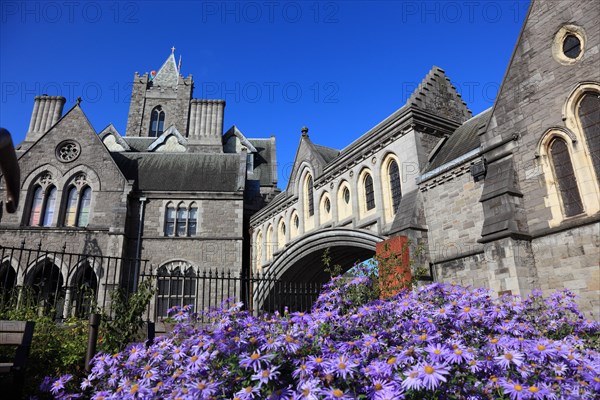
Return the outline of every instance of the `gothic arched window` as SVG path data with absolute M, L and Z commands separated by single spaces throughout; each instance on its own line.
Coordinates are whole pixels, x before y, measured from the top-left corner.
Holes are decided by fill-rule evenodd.
M 395 160 L 391 160 L 388 169 L 389 185 L 391 193 L 393 212 L 395 214 L 399 208 L 402 195 L 401 190 L 400 174 L 397 162 Z
M 562 202 L 565 216 L 570 217 L 583 213 L 583 206 L 574 172 L 572 163 L 567 144 L 563 139 L 557 137 L 552 140 L 549 147 L 555 179 Z
M 57 190 L 53 183 L 52 175 L 46 171 L 40 175 L 33 186 L 33 191 L 29 208 L 29 215 L 27 218 L 27 225 L 32 226 L 51 226 L 53 221 L 54 214 L 57 195 Z
M 600 186 L 600 94 L 596 92 L 586 91 L 583 95 L 578 107 L 578 115 L 583 133 L 587 142 L 588 149 L 592 159 L 592 163 L 596 176 L 597 180 Z
M 163 266 L 159 268 L 157 275 L 157 284 L 158 288 L 157 299 L 157 315 L 165 318 L 169 309 L 175 306 L 184 306 L 189 304 L 196 305 L 196 283 L 198 276 L 191 264 L 183 261 L 175 261 Z
M 149 133 L 149 137 L 158 137 L 164 132 L 164 128 L 165 112 L 163 111 L 161 106 L 157 106 L 152 110 L 151 115 L 151 119 Z
M 371 210 L 375 208 L 375 201 L 373 184 L 373 180 L 370 174 L 365 174 L 364 185 L 365 197 L 366 211 Z
M 309 218 L 310 217 L 314 215 L 314 206 L 313 185 L 313 180 L 311 175 L 308 175 L 306 181 L 305 189 L 306 191 L 306 205 Z
M 84 176 L 78 176 L 68 190 L 64 218 L 64 225 L 69 226 L 86 227 L 89 222 L 92 194 L 92 190 L 86 183 Z

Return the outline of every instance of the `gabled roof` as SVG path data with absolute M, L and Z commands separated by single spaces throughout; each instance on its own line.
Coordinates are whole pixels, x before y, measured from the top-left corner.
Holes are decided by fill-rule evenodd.
M 257 152 L 256 148 L 255 148 L 250 140 L 234 125 L 223 135 L 222 141 L 224 144 L 233 136 L 237 137 L 240 141 L 240 143 L 248 149 L 248 151 L 253 153 Z
M 406 102 L 412 106 L 460 123 L 464 122 L 472 117 L 472 113 L 468 108 L 460 95 L 445 74 L 444 70 L 434 65 Z
M 492 109 L 490 108 L 467 121 L 458 128 L 447 138 L 426 168 L 426 173 L 462 156 L 470 151 L 480 147 L 480 139 L 479 134 L 486 126 L 491 116 Z
M 111 151 L 130 151 L 131 149 L 127 143 L 117 130 L 112 123 L 111 123 L 101 131 L 98 135 L 102 142 L 107 145 L 106 140 L 110 140 L 107 138 L 111 136 L 117 146 L 115 148 L 107 148 Z M 117 150 L 119 145 L 123 150 Z
M 240 176 L 240 154 L 213 154 L 191 153 L 110 153 L 127 179 L 134 180 L 139 190 L 152 191 L 187 191 L 230 192 L 242 190 Z
M 123 139 L 128 145 L 130 147 L 130 151 L 139 152 L 147 152 L 149 146 L 157 139 L 153 137 L 138 137 L 124 136 Z
M 277 181 L 277 176 L 276 165 L 273 164 L 275 149 L 275 143 L 270 139 L 248 139 L 249 142 L 255 150 L 254 154 L 254 168 L 253 173 L 254 179 L 259 180 L 261 185 L 274 185 Z
M 174 54 L 175 53 L 171 53 L 160 69 L 156 75 L 152 80 L 153 85 L 169 87 L 173 87 L 176 88 L 178 84 L 179 76 L 175 59 Z
M 166 142 L 169 137 L 174 136 L 179 144 L 183 146 L 187 146 L 187 141 L 178 131 L 175 126 L 176 125 L 172 125 L 165 131 L 148 146 L 147 151 L 151 152 L 153 151 Z
M 325 162 L 326 163 L 328 163 L 338 157 L 340 153 L 340 150 L 320 145 L 313 144 L 316 150 L 321 156 Z
M 289 186 L 295 182 L 295 178 L 302 164 L 305 162 L 309 163 L 313 169 L 313 179 L 316 180 L 321 174 L 325 166 L 332 160 L 339 155 L 339 151 L 323 146 L 316 145 L 309 139 L 308 130 L 306 127 L 306 131 L 303 131 L 296 153 L 292 169 L 286 190 L 287 192 L 292 188 Z

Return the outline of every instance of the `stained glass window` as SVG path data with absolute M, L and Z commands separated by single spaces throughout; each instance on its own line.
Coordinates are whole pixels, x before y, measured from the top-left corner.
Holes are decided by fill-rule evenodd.
M 77 222 L 77 226 L 82 227 L 86 227 L 89 221 L 90 207 L 92 191 L 90 187 L 85 187 L 82 191 L 80 197 L 80 202 L 79 206 Z
M 43 218 L 43 226 L 51 226 L 53 219 L 56 200 L 57 195 L 57 191 L 56 187 L 52 186 L 47 195 L 46 202 L 44 207 Z
M 29 222 L 28 226 L 37 226 L 40 224 L 40 220 L 42 211 L 43 199 L 43 190 L 41 186 L 37 186 L 34 192 L 31 208 Z
M 77 195 L 78 195 L 76 187 L 71 187 L 68 193 L 65 216 L 65 226 L 76 226 L 77 208 L 78 202 Z

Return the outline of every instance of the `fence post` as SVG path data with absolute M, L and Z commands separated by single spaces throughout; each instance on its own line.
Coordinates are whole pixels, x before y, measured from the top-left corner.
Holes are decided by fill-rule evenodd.
M 88 343 L 86 356 L 85 363 L 85 369 L 88 374 L 91 370 L 90 362 L 96 352 L 96 347 L 100 322 L 101 314 L 91 314 L 89 320 L 89 326 L 90 326 L 88 338 Z

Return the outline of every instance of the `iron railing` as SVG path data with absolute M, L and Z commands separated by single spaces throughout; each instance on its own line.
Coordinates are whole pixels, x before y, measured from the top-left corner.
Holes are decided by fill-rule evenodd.
M 26 248 L 24 241 L 20 247 L 0 247 L 0 310 L 34 307 L 41 314 L 52 315 L 57 321 L 70 317 L 88 318 L 91 313 L 99 311 L 111 316 L 111 304 L 117 289 L 121 289 L 126 294 L 130 294 L 135 286 L 148 280 L 156 292 L 146 311 L 145 321 L 156 321 L 166 316 L 168 308 L 192 304 L 194 312 L 223 306 L 227 307 L 241 301 L 244 308 L 256 314 L 278 311 L 308 311 L 321 290 L 321 283 L 286 282 L 274 277 L 215 268 L 202 269 L 193 264 L 180 262 L 158 267 L 145 260 L 65 252 L 66 246 L 60 251 L 42 250 L 41 242 L 36 248 Z

